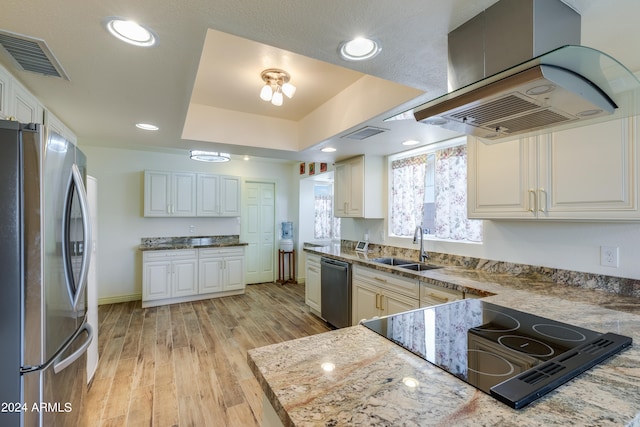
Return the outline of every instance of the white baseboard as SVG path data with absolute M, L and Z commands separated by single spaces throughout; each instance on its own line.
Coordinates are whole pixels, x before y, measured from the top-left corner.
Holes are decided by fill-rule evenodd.
M 102 305 L 119 303 L 133 301 L 137 301 L 142 299 L 142 294 L 130 294 L 128 295 L 124 295 L 102 298 L 98 298 L 98 305 Z

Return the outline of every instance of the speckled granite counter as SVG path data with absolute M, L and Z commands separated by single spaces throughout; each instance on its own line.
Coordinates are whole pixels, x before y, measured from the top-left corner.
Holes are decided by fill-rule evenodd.
M 244 246 L 248 244 L 240 242 L 238 235 L 225 235 L 221 236 L 200 236 L 178 237 L 163 237 L 141 238 L 141 243 L 139 247 L 140 251 L 159 250 L 190 249 L 197 248 L 236 246 Z
M 248 361 L 268 400 L 285 426 L 425 426 L 440 425 L 471 426 L 486 425 L 517 426 L 578 425 L 640 425 L 640 330 L 639 299 L 552 283 L 529 276 L 522 277 L 471 270 L 459 267 L 449 267 L 413 274 L 393 267 L 372 264 L 366 257 L 334 247 L 313 248 L 309 251 L 412 277 L 444 286 L 489 295 L 487 301 L 602 332 L 611 332 L 631 336 L 637 344 L 585 373 L 521 410 L 514 410 L 362 326 L 356 326 L 248 351 Z M 404 376 L 418 379 L 419 386 L 412 389 L 402 383 Z M 334 363 L 335 370 L 327 373 L 320 368 L 324 362 Z M 629 312 L 615 311 L 605 307 L 624 309 Z

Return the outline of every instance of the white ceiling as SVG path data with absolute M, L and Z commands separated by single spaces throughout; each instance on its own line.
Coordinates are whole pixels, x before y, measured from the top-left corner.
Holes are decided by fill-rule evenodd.
M 383 123 L 391 131 L 361 142 L 354 142 L 339 138 L 307 142 L 303 151 L 273 149 L 273 140 L 240 144 L 236 141 L 183 140 L 182 134 L 190 103 L 201 104 L 223 110 L 299 122 L 366 74 L 423 91 L 422 101 L 446 91 L 446 34 L 497 0 L 405 0 L 401 2 L 361 0 L 290 1 L 262 0 L 227 2 L 204 0 L 148 0 L 132 1 L 67 0 L 60 2 L 45 0 L 3 0 L 0 29 L 44 39 L 70 77 L 70 81 L 19 71 L 1 54 L 0 62 L 78 135 L 80 144 L 156 150 L 223 149 L 232 153 L 297 160 L 328 161 L 363 152 L 386 154 L 403 150 L 400 142 L 406 139 L 418 139 L 425 143 L 454 135 L 419 124 Z M 117 16 L 135 20 L 152 28 L 159 36 L 160 44 L 151 48 L 139 48 L 124 44 L 109 35 L 102 25 L 107 16 Z M 283 107 L 275 107 L 259 99 L 260 71 L 273 67 L 285 68 L 299 90 L 293 99 L 285 99 Z M 347 62 L 336 56 L 339 43 L 358 35 L 374 37 L 381 42 L 383 50 L 376 58 L 364 63 Z M 592 0 L 566 0 L 586 18 L 596 1 Z M 381 119 L 414 105 L 408 102 L 372 118 L 369 124 L 382 125 Z M 136 122 L 156 123 L 162 129 L 154 134 L 134 128 Z M 328 144 L 336 145 L 339 151 L 333 155 L 320 154 L 317 147 Z M 359 127 L 348 122 L 344 131 Z M 257 126 L 253 120 L 242 126 Z

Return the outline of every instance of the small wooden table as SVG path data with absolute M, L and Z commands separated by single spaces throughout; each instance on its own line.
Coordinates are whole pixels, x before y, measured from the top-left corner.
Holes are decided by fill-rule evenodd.
M 290 251 L 278 250 L 279 258 L 279 265 L 278 278 L 277 283 L 283 284 L 288 283 L 297 283 L 296 278 L 296 271 L 295 264 L 296 260 L 295 253 L 295 249 Z M 287 279 L 284 278 L 285 272 L 285 258 L 287 258 L 289 270 L 288 272 L 289 274 Z

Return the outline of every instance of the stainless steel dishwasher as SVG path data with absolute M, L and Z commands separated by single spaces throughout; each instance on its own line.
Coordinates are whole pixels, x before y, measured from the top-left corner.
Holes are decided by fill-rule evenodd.
M 351 264 L 349 263 L 323 257 L 321 260 L 321 315 L 327 322 L 335 327 L 339 328 L 351 326 Z

